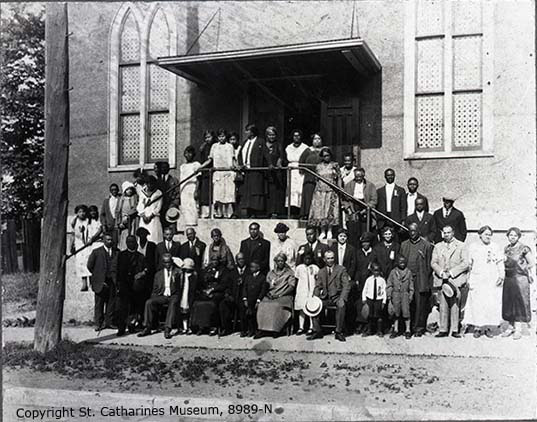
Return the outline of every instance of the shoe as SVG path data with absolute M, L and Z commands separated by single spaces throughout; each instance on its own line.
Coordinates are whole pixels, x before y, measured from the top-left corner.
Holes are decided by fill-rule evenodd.
M 164 338 L 166 339 L 170 339 L 172 338 L 171 331 L 169 328 L 165 328 L 164 333 Z
M 323 334 L 319 332 L 313 332 L 309 337 L 308 335 L 307 340 L 312 340 L 319 339 L 323 338 Z
M 296 336 L 300 336 L 304 334 L 305 333 L 303 329 L 298 329 L 298 330 L 295 334 Z
M 448 337 L 448 333 L 446 332 L 440 332 L 434 336 L 437 338 Z
M 253 339 L 259 339 L 263 337 L 264 337 L 264 333 L 260 332 L 262 331 L 257 331 L 253 337 Z
M 422 337 L 424 333 L 420 331 L 416 331 L 418 332 L 414 333 L 414 336 L 417 337 Z
M 481 330 L 475 329 L 474 328 L 473 337 L 475 338 L 479 338 L 483 335 L 482 334 Z
M 522 335 L 520 331 L 515 331 L 513 335 L 513 340 L 517 340 L 521 339 Z
M 458 332 L 453 332 L 451 335 L 452 337 L 457 338 L 462 338 L 462 334 Z
M 378 331 L 377 334 L 378 337 L 380 338 L 384 337 L 384 333 L 382 331 Z
M 192 335 L 193 333 L 191 329 L 190 328 L 186 330 L 185 335 Z
M 494 336 L 493 331 L 492 333 L 491 329 L 487 328 L 485 331 L 485 336 L 488 338 L 493 338 Z
M 120 331 L 119 329 L 116 335 L 118 337 L 124 336 L 126 334 L 126 330 L 125 329 L 121 329 Z
M 390 340 L 391 339 L 398 337 L 399 335 L 396 331 L 392 331 L 389 336 Z
M 254 331 L 248 331 L 247 337 L 254 337 L 255 333 Z
M 143 337 L 151 335 L 151 330 L 148 328 L 144 328 L 141 332 L 137 334 L 137 337 Z
M 176 335 L 183 335 L 187 332 L 183 329 L 178 329 L 176 333 Z
M 104 328 L 101 324 L 100 326 L 95 327 L 94 331 L 95 329 L 95 333 L 96 332 L 102 331 Z
M 241 332 L 240 335 L 241 338 L 247 337 L 248 335 L 248 333 L 246 332 Z
M 407 340 L 412 338 L 412 336 L 411 332 L 407 331 L 404 335 L 405 339 L 407 339 Z
M 364 330 L 361 335 L 363 337 L 367 337 L 373 335 L 372 333 L 367 330 Z
M 308 329 L 308 332 L 307 330 L 306 335 L 312 335 L 314 333 L 313 329 Z
M 203 333 L 203 332 L 201 329 L 199 330 L 195 333 L 197 336 L 201 336 Z
M 335 339 L 342 342 L 345 342 L 346 340 L 345 336 L 341 333 L 337 332 L 335 334 Z
M 210 330 L 209 335 L 210 336 L 215 336 L 218 332 L 219 331 L 215 328 L 214 328 Z
M 512 327 L 508 327 L 501 335 L 501 337 L 507 337 L 511 336 L 514 332 L 514 329 Z

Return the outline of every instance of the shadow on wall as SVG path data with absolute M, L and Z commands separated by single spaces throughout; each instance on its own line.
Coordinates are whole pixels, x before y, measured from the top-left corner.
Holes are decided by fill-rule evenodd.
M 360 145 L 361 149 L 382 148 L 382 68 L 379 72 L 371 76 L 361 84 L 359 89 L 360 107 Z

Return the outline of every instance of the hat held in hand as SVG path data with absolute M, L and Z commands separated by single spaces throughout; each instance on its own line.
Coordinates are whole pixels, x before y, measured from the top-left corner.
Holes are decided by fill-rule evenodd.
M 318 296 L 314 296 L 307 299 L 304 308 L 304 312 L 307 316 L 311 317 L 315 317 L 319 315 L 322 310 L 323 304 L 322 305 L 322 301 Z
M 170 223 L 175 223 L 179 220 L 180 214 L 179 209 L 175 207 L 172 207 L 168 209 L 165 216 L 166 221 Z
M 459 291 L 458 289 L 451 281 L 447 280 L 442 284 L 441 290 L 442 288 L 442 292 L 446 298 L 453 298 L 459 295 Z

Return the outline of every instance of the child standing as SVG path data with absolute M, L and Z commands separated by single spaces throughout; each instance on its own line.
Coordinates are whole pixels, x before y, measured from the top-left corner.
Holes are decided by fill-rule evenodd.
M 368 322 L 369 325 L 367 335 L 373 335 L 374 333 L 376 324 L 377 335 L 383 338 L 382 321 L 383 309 L 386 303 L 387 298 L 386 293 L 386 280 L 380 275 L 381 271 L 380 267 L 377 263 L 373 263 L 371 269 L 373 274 L 366 280 L 362 294 L 362 301 L 366 303 L 369 309 Z
M 313 254 L 310 252 L 306 252 L 303 259 L 303 263 L 297 266 L 295 270 L 295 276 L 298 280 L 296 288 L 296 292 L 294 306 L 295 311 L 298 311 L 299 328 L 296 335 L 301 335 L 305 332 L 304 328 L 305 324 L 306 316 L 304 312 L 304 307 L 307 299 L 313 297 L 313 293 L 315 286 L 319 267 L 314 263 Z M 311 317 L 307 317 L 309 321 L 309 329 L 307 333 L 308 335 L 313 333 Z
M 193 304 L 194 294 L 196 287 L 197 276 L 195 272 L 195 262 L 190 258 L 185 258 L 183 262 L 183 268 L 182 266 L 183 275 L 180 287 L 180 303 L 179 301 L 180 316 L 183 326 L 178 328 L 178 334 L 183 334 L 190 335 L 192 332 L 189 326 L 190 310 Z
M 215 218 L 230 218 L 233 213 L 233 204 L 235 201 L 235 173 L 232 169 L 228 171 L 215 171 L 213 175 L 213 203 L 215 208 L 214 215 Z M 218 168 L 231 168 L 236 164 L 234 147 L 227 141 L 227 132 L 223 129 L 217 130 L 217 138 L 218 142 L 211 147 L 209 157 L 212 161 L 213 167 Z
M 394 318 L 394 322 L 390 338 L 394 338 L 398 336 L 399 330 L 399 321 L 402 316 L 405 323 L 405 338 L 410 339 L 412 335 L 410 329 L 410 303 L 412 300 L 414 292 L 413 279 L 411 271 L 407 267 L 407 259 L 403 256 L 397 257 L 397 265 L 390 273 L 387 282 L 386 292 L 388 300 L 388 306 L 389 312 Z

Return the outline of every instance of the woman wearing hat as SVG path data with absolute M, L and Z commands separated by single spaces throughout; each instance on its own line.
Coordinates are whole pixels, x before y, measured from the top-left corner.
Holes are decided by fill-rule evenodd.
M 162 226 L 160 220 L 160 213 L 163 200 L 161 191 L 157 189 L 157 179 L 153 176 L 148 176 L 147 179 L 146 184 L 141 191 L 137 208 L 138 214 L 140 218 L 139 226 L 147 229 L 150 233 L 148 239 L 156 244 L 160 243 L 163 239 Z
M 505 275 L 504 258 L 502 251 L 496 244 L 491 242 L 493 232 L 490 226 L 484 226 L 479 229 L 479 242 L 470 245 L 469 250 L 470 269 L 468 281 L 469 291 L 464 313 L 463 326 L 474 326 L 473 336 L 477 338 L 484 334 L 488 337 L 493 337 L 492 327 L 497 327 L 501 324 L 502 296 L 503 284 Z
M 204 262 L 204 266 L 208 266 L 211 261 L 218 259 L 221 264 L 226 268 L 230 270 L 234 269 L 234 262 L 232 253 L 225 240 L 222 236 L 222 232 L 219 228 L 215 228 L 211 230 L 211 237 L 212 241 L 209 246 L 205 250 Z
M 296 286 L 296 280 L 294 272 L 286 263 L 287 259 L 286 254 L 280 253 L 274 258 L 274 269 L 269 272 L 266 279 L 268 286 L 268 290 L 265 296 L 259 304 L 257 310 L 257 321 L 258 331 L 253 338 L 260 338 L 267 332 L 278 333 L 285 327 L 292 315 L 293 298 Z
M 314 262 L 314 256 L 312 252 L 309 251 L 304 253 L 303 259 L 303 263 L 297 266 L 295 272 L 295 276 L 297 280 L 296 292 L 294 304 L 294 308 L 298 313 L 299 328 L 296 335 L 301 335 L 305 333 L 305 324 L 306 318 L 305 307 L 308 300 L 313 297 L 313 293 L 315 286 L 319 267 Z M 313 333 L 312 319 L 308 315 L 309 326 L 308 335 Z
M 321 233 L 319 237 L 320 240 L 331 239 L 333 227 L 339 225 L 340 221 L 340 201 L 337 193 L 329 186 L 325 183 L 317 183 L 314 190 L 309 213 L 309 225 L 320 227 Z M 333 156 L 332 151 L 327 146 L 321 149 L 320 156 L 322 161 L 316 166 L 316 173 L 323 178 L 339 186 L 342 186 L 340 169 L 337 162 L 332 161 Z
M 290 268 L 294 270 L 296 264 L 297 245 L 287 234 L 290 228 L 285 224 L 280 222 L 276 226 L 274 230 L 277 235 L 278 239 L 277 241 L 272 243 L 270 250 L 271 256 L 270 258 L 273 263 L 276 256 L 281 253 L 285 254 L 287 258 L 287 264 Z
M 534 258 L 530 248 L 519 241 L 522 234 L 519 228 L 513 227 L 508 230 L 507 235 L 510 244 L 504 248 L 505 262 L 505 281 L 503 286 L 502 309 L 502 315 L 503 319 L 509 322 L 509 326 L 502 336 L 506 337 L 512 334 L 514 339 L 520 339 L 522 334 L 522 323 L 529 323 L 531 319 L 530 292 L 530 288 L 529 284 L 533 282 L 532 276 L 535 264 Z
M 126 242 L 126 238 L 130 235 L 134 235 L 137 228 L 137 209 L 138 198 L 134 184 L 128 180 L 122 183 L 122 190 L 123 194 L 120 198 L 117 210 L 116 220 L 119 232 L 119 238 L 118 247 L 121 251 L 127 249 Z

